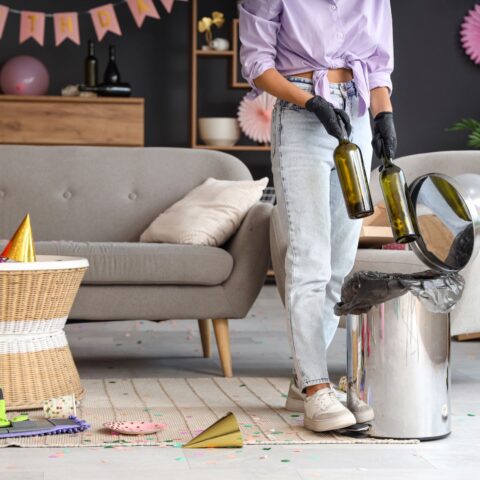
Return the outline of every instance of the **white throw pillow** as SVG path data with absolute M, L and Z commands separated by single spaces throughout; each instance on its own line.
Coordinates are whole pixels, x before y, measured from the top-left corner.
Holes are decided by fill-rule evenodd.
M 263 191 L 269 182 L 267 177 L 260 180 L 232 181 L 209 178 L 202 184 L 190 191 L 187 195 L 167 209 L 155 219 L 140 237 L 140 242 L 156 242 L 218 246 L 223 244 L 235 233 L 246 214 L 253 205 L 260 200 Z

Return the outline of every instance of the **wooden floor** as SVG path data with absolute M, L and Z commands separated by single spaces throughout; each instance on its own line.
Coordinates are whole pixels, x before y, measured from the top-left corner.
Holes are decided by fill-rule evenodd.
M 453 382 L 452 387 L 453 411 L 453 434 L 447 439 L 415 445 L 332 445 L 249 447 L 230 450 L 184 450 L 177 448 L 134 447 L 59 449 L 17 449 L 0 450 L 0 479 L 11 480 L 63 479 L 74 480 L 98 479 L 105 480 L 169 479 L 182 480 L 242 479 L 301 480 L 319 479 L 384 480 L 431 480 L 479 478 L 480 464 L 480 341 L 452 343 Z M 82 376 L 86 378 L 129 377 L 181 377 L 208 376 L 220 373 L 217 349 L 212 347 L 212 358 L 203 358 L 197 320 L 164 322 L 159 324 L 139 321 L 71 325 L 67 327 L 68 337 Z M 230 322 L 234 374 L 245 376 L 289 376 L 291 369 L 290 354 L 286 339 L 284 317 L 280 301 L 274 286 L 266 286 L 247 320 Z M 344 331 L 338 331 L 330 352 L 331 377 L 337 378 L 345 372 Z

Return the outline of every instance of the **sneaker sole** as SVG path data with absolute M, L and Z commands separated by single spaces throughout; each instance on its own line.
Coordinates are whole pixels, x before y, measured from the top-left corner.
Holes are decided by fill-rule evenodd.
M 357 422 L 353 414 L 348 411 L 343 413 L 339 416 L 326 419 L 314 420 L 307 418 L 304 419 L 304 426 L 310 430 L 317 432 L 324 432 L 329 431 L 336 430 L 349 427 L 356 424 Z
M 304 399 L 296 399 L 288 397 L 285 405 L 285 409 L 289 411 L 295 412 L 304 413 Z M 366 411 L 364 412 L 358 412 L 352 411 L 352 413 L 356 419 L 356 423 L 366 423 L 370 422 L 374 420 L 374 416 L 373 412 Z M 347 405 L 343 402 L 344 406 Z

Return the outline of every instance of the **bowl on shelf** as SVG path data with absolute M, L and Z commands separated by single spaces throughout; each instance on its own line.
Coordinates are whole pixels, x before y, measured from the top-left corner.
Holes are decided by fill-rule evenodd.
M 222 117 L 209 117 L 207 118 L 199 118 L 198 122 L 199 130 L 199 135 L 201 139 L 206 145 L 224 147 L 236 145 L 240 137 L 240 130 L 238 122 L 236 118 Z

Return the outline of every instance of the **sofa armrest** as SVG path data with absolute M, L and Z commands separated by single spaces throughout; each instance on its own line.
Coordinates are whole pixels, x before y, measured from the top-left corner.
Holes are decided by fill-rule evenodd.
M 224 291 L 232 310 L 231 318 L 242 318 L 246 316 L 258 295 L 264 283 L 270 260 L 269 228 L 272 205 L 258 201 L 249 211 L 235 234 L 225 247 L 234 259 L 234 267 L 231 275 L 223 284 Z

